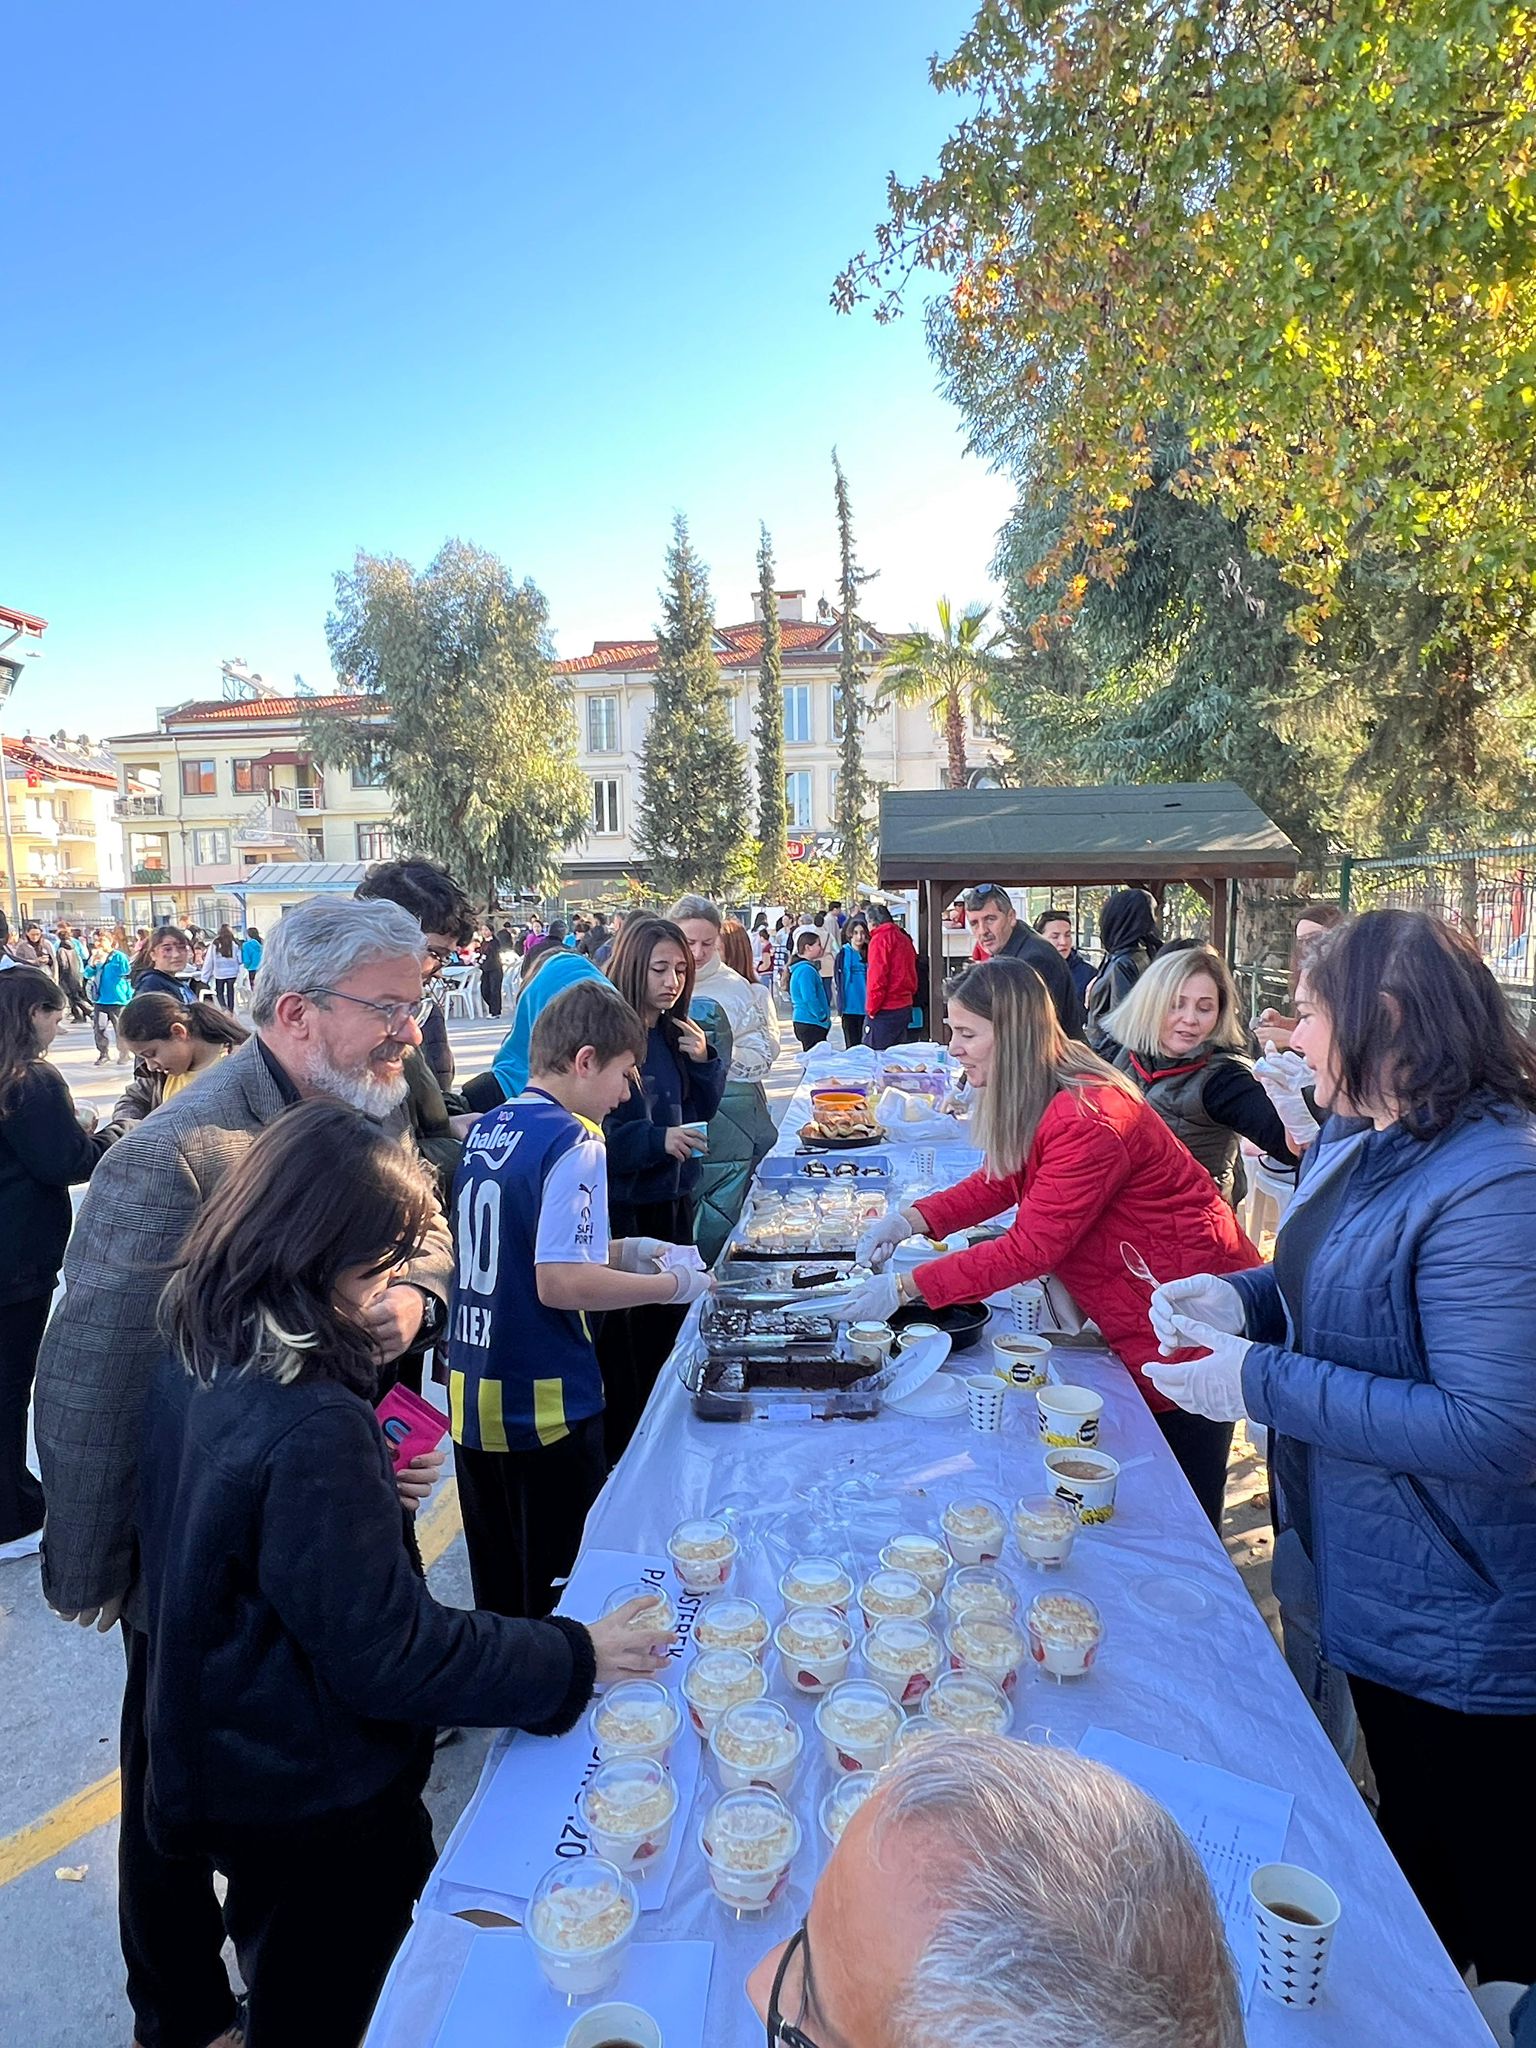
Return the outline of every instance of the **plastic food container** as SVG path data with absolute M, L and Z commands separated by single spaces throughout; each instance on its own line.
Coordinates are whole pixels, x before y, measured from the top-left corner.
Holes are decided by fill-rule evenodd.
M 727 1710 L 716 1723 L 710 1737 L 710 1747 L 722 1788 L 728 1791 L 754 1786 L 769 1789 L 787 1797 L 796 1776 L 804 1744 L 804 1734 L 781 1703 L 766 1698 L 739 1703 Z
M 943 1656 L 939 1636 L 925 1621 L 897 1617 L 876 1622 L 862 1642 L 862 1660 L 869 1678 L 888 1692 L 894 1702 L 906 1709 L 918 1706 L 942 1668 Z
M 1007 1694 L 1015 1688 L 1019 1671 L 1030 1651 L 1023 1630 L 1011 1619 L 973 1613 L 956 1620 L 945 1642 L 952 1670 L 980 1675 Z
M 878 1770 L 888 1757 L 901 1722 L 901 1714 L 886 1688 L 864 1679 L 849 1679 L 832 1689 L 816 1709 L 816 1725 L 833 1769 L 842 1772 Z
M 818 1815 L 821 1829 L 829 1845 L 835 1848 L 852 1817 L 876 1788 L 878 1776 L 875 1772 L 857 1771 L 841 1777 L 819 1802 Z
M 707 1517 L 686 1520 L 678 1524 L 668 1541 L 668 1551 L 676 1574 L 686 1590 L 696 1593 L 714 1592 L 724 1587 L 731 1575 L 739 1545 L 724 1521 Z
M 774 1902 L 787 1884 L 789 1871 L 802 1837 L 798 1822 L 777 1793 L 751 1788 L 725 1793 L 705 1817 L 698 1836 L 713 1888 L 721 1902 L 739 1914 L 762 1912 Z
M 946 1724 L 934 1718 L 925 1710 L 909 1716 L 892 1741 L 888 1761 L 894 1764 L 922 1741 L 952 1737 L 955 1731 Z
M 830 1607 L 793 1608 L 775 1632 L 774 1641 L 781 1659 L 785 1678 L 795 1691 L 810 1695 L 820 1695 L 846 1677 L 854 1632 L 845 1615 Z
M 786 1607 L 831 1607 L 843 1613 L 852 1599 L 854 1590 L 853 1577 L 840 1562 L 830 1557 L 806 1556 L 795 1560 L 780 1578 L 779 1591 Z
M 662 1765 L 645 1757 L 624 1757 L 602 1763 L 579 1795 L 579 1806 L 594 1854 L 633 1875 L 664 1853 L 670 1841 L 678 1803 L 677 1787 Z
M 593 1996 L 609 1988 L 619 1975 L 638 1920 L 639 1902 L 634 1883 L 611 1863 L 594 1855 L 555 1864 L 541 1876 L 530 1899 L 525 1931 L 551 1988 L 569 2000 Z
M 673 1631 L 676 1626 L 676 1613 L 666 1588 L 657 1584 L 637 1581 L 614 1592 L 603 1606 L 602 1615 L 606 1618 L 628 1602 L 639 1599 L 647 1600 L 647 1607 L 639 1612 L 629 1626 L 642 1635 Z
M 761 1697 L 766 1689 L 767 1680 L 759 1663 L 747 1652 L 735 1650 L 701 1651 L 684 1673 L 681 1687 L 694 1731 L 706 1742 L 720 1716 L 732 1705 Z
M 1001 1506 L 984 1496 L 970 1496 L 953 1500 L 941 1514 L 941 1526 L 945 1540 L 955 1561 L 960 1565 L 992 1564 L 1001 1557 L 1006 1535 L 1006 1520 Z
M 922 1718 L 956 1734 L 1008 1734 L 1013 1724 L 1013 1706 L 1002 1689 L 975 1670 L 951 1670 L 939 1674 L 924 1704 Z
M 1054 1495 L 1038 1495 L 1021 1499 L 1015 1506 L 1013 1517 L 1014 1532 L 1021 1555 L 1026 1563 L 1038 1569 L 1058 1569 L 1066 1563 L 1071 1554 L 1077 1530 L 1077 1522 L 1070 1508 Z
M 946 1585 L 942 1602 L 951 1625 L 965 1615 L 984 1614 L 1006 1619 L 1017 1615 L 1020 1599 L 1007 1573 L 993 1566 L 969 1566 L 955 1569 Z
M 594 1705 L 588 1719 L 594 1744 L 601 1758 L 640 1756 L 665 1764 L 683 1720 L 675 1699 L 665 1686 L 657 1681 L 642 1679 L 615 1684 Z
M 891 1539 L 879 1553 L 881 1565 L 888 1569 L 911 1573 L 933 1596 L 941 1593 L 954 1563 L 947 1549 L 933 1537 L 922 1533 L 903 1533 Z
M 897 1568 L 881 1568 L 873 1573 L 860 1589 L 859 1602 L 867 1628 L 883 1620 L 898 1617 L 923 1621 L 932 1611 L 935 1598 L 914 1573 Z
M 759 1605 L 745 1596 L 722 1594 L 706 1600 L 699 1608 L 692 1629 L 693 1640 L 700 1649 L 740 1648 L 759 1660 L 770 1637 L 769 1625 Z
M 1086 1675 L 1096 1658 L 1105 1633 L 1103 1618 L 1094 1603 L 1082 1596 L 1063 1592 L 1040 1595 L 1031 1602 L 1027 1617 L 1030 1654 L 1035 1662 L 1058 1681 Z

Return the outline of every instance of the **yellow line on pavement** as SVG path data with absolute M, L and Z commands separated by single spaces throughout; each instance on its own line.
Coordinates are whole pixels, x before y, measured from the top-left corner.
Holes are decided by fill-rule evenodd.
M 117 1817 L 120 1807 L 120 1778 L 115 1770 L 71 1796 L 33 1822 L 0 1839 L 0 1888 L 60 1855 L 74 1843 Z M 423 1562 L 428 1569 L 441 1559 L 463 1528 L 455 1482 L 450 1478 L 420 1518 L 417 1534 Z

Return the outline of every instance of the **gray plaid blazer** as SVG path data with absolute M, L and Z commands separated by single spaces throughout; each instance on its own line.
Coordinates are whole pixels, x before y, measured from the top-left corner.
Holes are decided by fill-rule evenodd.
M 66 1290 L 49 1323 L 40 1355 L 34 1401 L 34 1425 L 46 1497 L 42 1587 L 50 1604 L 64 1612 L 80 1611 L 129 1594 L 135 1574 L 134 1517 L 142 1412 L 150 1374 L 166 1348 L 155 1327 L 162 1282 L 201 1206 L 258 1133 L 284 1111 L 286 1100 L 253 1038 L 122 1136 L 100 1159 L 83 1199 L 63 1267 Z M 448 1227 L 439 1221 L 430 1244 L 407 1270 L 407 1278 L 447 1302 L 452 1256 Z M 387 1120 L 384 1128 L 411 1142 L 404 1110 Z

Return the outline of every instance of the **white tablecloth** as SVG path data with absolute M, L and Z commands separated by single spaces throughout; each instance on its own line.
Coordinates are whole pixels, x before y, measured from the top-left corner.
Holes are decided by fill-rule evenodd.
M 1006 1559 L 1025 1597 L 1044 1584 L 1084 1591 L 1104 1612 L 1107 1637 L 1087 1679 L 1060 1686 L 1029 1668 L 1020 1680 L 1014 1733 L 1073 1746 L 1091 1725 L 1119 1731 L 1292 1793 L 1295 1803 L 1284 1855 L 1325 1875 L 1345 1905 L 1323 2004 L 1311 2013 L 1291 2013 L 1256 1992 L 1247 2019 L 1253 2047 L 1358 2048 L 1377 2041 L 1487 2048 L 1488 2033 L 1291 1676 L 1241 1581 L 1203 1518 L 1127 1373 L 1108 1353 L 1063 1353 L 1070 1378 L 1105 1395 L 1102 1444 L 1123 1462 L 1115 1520 L 1081 1534 L 1066 1571 L 1043 1578 Z M 1011 1395 L 1003 1433 L 984 1437 L 960 1418 L 920 1421 L 886 1413 L 871 1423 L 729 1425 L 697 1422 L 682 1386 L 669 1375 L 659 1383 L 634 1442 L 589 1517 L 586 1546 L 654 1554 L 683 1514 L 729 1512 L 743 1544 L 736 1583 L 778 1613 L 774 1582 L 792 1554 L 829 1547 L 868 1563 L 895 1529 L 932 1529 L 947 1497 L 975 1486 L 1010 1501 L 1043 1481 L 1032 1398 Z M 715 1943 L 706 2040 L 710 2048 L 755 2048 L 762 2033 L 741 1992 L 749 1966 L 802 1919 L 825 1849 L 814 1811 L 830 1780 L 805 1702 L 792 1708 L 806 1723 L 808 1760 L 792 1797 L 806 1835 L 785 1897 L 760 1920 L 733 1921 L 714 1899 L 692 1840 L 713 1784 L 707 1763 L 687 1826 L 689 1838 L 662 1911 L 644 1914 L 638 1940 L 697 1938 Z M 454 1844 L 450 1842 L 375 2015 L 366 2048 L 423 2048 L 433 2042 L 472 1944 L 522 1941 L 515 1931 L 478 1932 L 451 1916 Z M 1193 1591 L 1199 1617 L 1174 1623 L 1156 1614 L 1157 1593 L 1170 1579 Z M 785 1119 L 785 1150 L 806 1111 L 800 1097 Z M 518 1902 L 483 1899 L 517 1918 Z M 789 1698 L 776 1670 L 771 1694 Z

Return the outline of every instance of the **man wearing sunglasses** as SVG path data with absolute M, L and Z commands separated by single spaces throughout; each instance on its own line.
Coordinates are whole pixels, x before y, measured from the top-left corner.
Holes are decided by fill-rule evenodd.
M 1006 957 L 1019 959 L 1035 969 L 1045 984 L 1064 1032 L 1072 1039 L 1085 1038 L 1083 1007 L 1071 971 L 1059 952 L 1019 919 L 1007 892 L 999 885 L 985 882 L 969 891 L 964 898 L 967 923 L 974 940 L 972 960 Z
M 979 1735 L 924 1743 L 882 1775 L 878 1790 L 854 1816 L 821 1874 L 803 1926 L 753 1970 L 746 1992 L 766 2028 L 767 2048 L 965 2048 L 969 2042 L 1007 2042 L 1010 2048 L 1135 2048 L 1136 2043 L 1177 2042 L 1180 2048 L 1243 2048 L 1242 2007 L 1216 1904 L 1197 1856 L 1168 1813 L 1118 1774 L 1069 1752 Z

